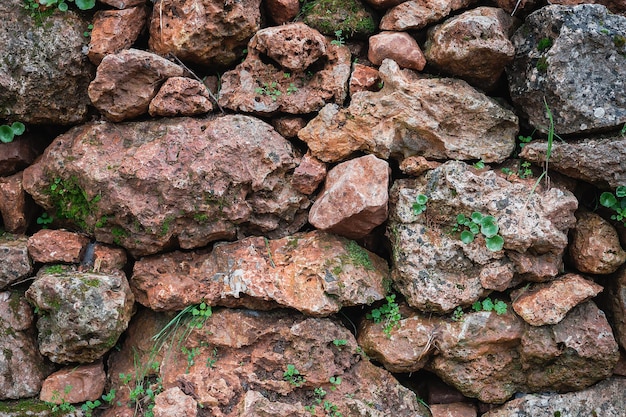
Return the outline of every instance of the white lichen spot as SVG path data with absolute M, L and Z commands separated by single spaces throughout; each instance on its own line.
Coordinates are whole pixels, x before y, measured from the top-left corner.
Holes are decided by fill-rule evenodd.
M 604 117 L 605 113 L 605 112 L 604 108 L 599 107 L 594 109 L 594 117 L 599 118 L 600 118 Z

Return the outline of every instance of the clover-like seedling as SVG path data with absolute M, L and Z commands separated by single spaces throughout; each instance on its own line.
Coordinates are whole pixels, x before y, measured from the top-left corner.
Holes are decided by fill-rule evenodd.
M 481 301 L 477 301 L 471 305 L 474 311 L 488 311 L 486 312 L 494 311 L 497 315 L 501 315 L 506 313 L 507 309 L 507 304 L 503 301 L 496 299 L 493 301 L 488 297 Z
M 599 202 L 603 206 L 613 210 L 617 213 L 613 215 L 612 214 L 611 219 L 616 220 L 622 222 L 626 227 L 626 186 L 618 186 L 616 189 L 615 194 L 608 192 L 603 192 L 600 196 Z
M 457 224 L 454 229 L 456 231 L 461 231 L 460 238 L 464 244 L 468 244 L 474 241 L 476 235 L 480 233 L 485 237 L 486 247 L 491 251 L 496 252 L 502 249 L 504 244 L 504 239 L 498 234 L 499 230 L 495 217 L 489 215 L 485 216 L 479 212 L 473 212 L 470 218 L 469 218 L 462 214 L 457 215 Z
M 423 194 L 419 194 L 416 198 L 416 199 L 412 206 L 412 209 L 415 215 L 419 215 L 420 214 L 426 210 L 426 205 L 428 201 L 428 197 L 427 196 Z
M 15 136 L 18 136 L 24 133 L 25 129 L 25 125 L 20 122 L 15 122 L 10 125 L 0 125 L 0 142 L 7 143 L 12 142 Z

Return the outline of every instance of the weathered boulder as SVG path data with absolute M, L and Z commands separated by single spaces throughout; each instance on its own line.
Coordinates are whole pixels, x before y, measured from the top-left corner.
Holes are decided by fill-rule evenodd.
M 125 251 L 120 248 L 107 246 L 107 245 L 97 243 L 88 246 L 85 252 L 82 264 L 85 266 L 93 268 L 94 272 L 105 271 L 122 270 L 126 266 L 127 258 Z
M 588 138 L 570 142 L 554 141 L 552 144 L 549 163 L 550 169 L 564 174 L 572 178 L 580 179 L 605 189 L 614 189 L 619 186 L 626 184 L 626 138 L 620 135 L 616 135 L 605 138 Z M 546 160 L 547 142 L 537 140 L 526 144 L 520 153 L 520 157 L 529 161 L 539 164 Z
M 589 4 L 587 3 L 596 4 L 600 4 L 605 6 L 613 13 L 618 14 L 626 12 L 626 2 L 623 0 L 556 0 L 550 4 L 570 5 Z
M 123 398 L 132 387 L 120 383 L 119 374 L 134 375 L 133 356 L 136 366 L 144 366 L 151 361 L 160 360 L 160 366 L 151 368 L 147 376 L 161 376 L 164 391 L 176 386 L 200 405 L 201 409 L 217 417 L 285 415 L 303 417 L 311 414 L 303 407 L 308 406 L 323 410 L 325 400 L 336 413 L 353 417 L 361 416 L 384 417 L 393 409 L 395 416 L 417 417 L 429 415 L 427 409 L 418 403 L 414 393 L 400 385 L 388 372 L 373 365 L 361 357 L 354 337 L 348 330 L 331 319 L 309 318 L 288 311 L 270 312 L 230 309 L 215 311 L 200 327 L 189 328 L 186 320 L 182 321 L 179 327 L 165 336 L 160 352 L 155 352 L 154 343 L 145 343 L 152 335 L 141 326 L 152 328 L 156 318 L 155 313 L 146 311 L 142 316 L 142 325 L 135 321 L 120 352 L 115 353 L 115 366 L 111 384 Z M 136 332 L 141 332 L 144 342 L 138 339 Z M 332 377 L 335 382 L 334 386 L 329 381 Z M 191 357 L 186 352 L 194 352 Z
M 5 230 L 11 233 L 25 233 L 30 221 L 30 215 L 34 210 L 32 202 L 25 193 L 22 185 L 23 173 L 21 172 L 9 177 L 0 177 L 0 216 L 3 222 Z
M 37 323 L 40 352 L 56 363 L 90 363 L 101 357 L 114 346 L 122 332 L 127 328 L 132 313 L 134 298 L 125 276 L 119 271 L 106 274 L 98 273 L 83 273 L 67 269 L 59 271 L 44 267 L 38 274 L 37 278 L 26 292 L 26 297 L 36 305 L 40 313 Z
M 206 86 L 202 82 L 192 79 L 184 77 L 173 77 L 166 80 L 159 90 L 155 97 L 150 102 L 148 111 L 151 116 L 162 116 L 166 117 L 177 116 L 191 116 L 203 114 L 212 111 L 213 107 L 209 93 Z
M 426 60 L 417 42 L 412 36 L 405 32 L 395 32 L 385 31 L 370 37 L 369 40 L 368 58 L 374 65 L 381 65 L 384 59 L 390 59 L 395 61 L 400 67 L 412 69 L 418 71 L 423 70 L 426 64 Z
M 570 273 L 546 283 L 533 284 L 529 287 L 511 293 L 513 310 L 525 321 L 534 326 L 541 326 L 559 323 L 566 315 L 575 306 L 592 298 L 602 291 L 603 287 L 576 274 Z
M 621 417 L 626 415 L 626 402 L 623 394 L 626 387 L 626 378 L 610 378 L 593 386 L 580 391 L 562 394 L 528 394 L 505 403 L 502 407 L 487 412 L 483 417 L 514 417 L 531 416 L 535 417 L 576 416 L 596 415 L 604 417 Z
M 100 0 L 101 3 L 109 5 L 118 9 L 125 9 L 133 6 L 137 6 L 143 4 L 144 4 L 144 0 Z
M 99 123 L 86 124 L 57 137 L 41 159 L 24 171 L 24 187 L 40 205 L 70 219 L 75 226 L 95 235 L 97 241 L 117 244 L 126 248 L 135 256 L 155 253 L 169 247 L 196 248 L 217 240 L 255 233 L 270 237 L 285 236 L 298 230 L 306 221 L 307 198 L 291 187 L 288 172 L 298 164 L 292 145 L 274 131 L 268 124 L 248 116 L 230 115 L 219 118 L 205 119 L 179 118 L 123 124 Z M 59 192 L 49 192 L 53 184 Z
M 281 25 L 292 21 L 298 14 L 300 10 L 300 4 L 298 0 L 267 0 L 265 4 L 268 14 L 272 21 L 277 25 Z
M 76 233 L 64 230 L 56 230 L 42 229 L 28 238 L 28 250 L 31 257 L 35 262 L 48 263 L 55 263 L 59 262 L 70 263 L 79 263 L 82 257 L 89 240 L 86 236 Z
M 89 101 L 86 91 L 93 74 L 94 68 L 82 51 L 86 44 L 86 38 L 82 35 L 90 22 L 71 11 L 64 13 L 57 12 L 46 18 L 45 23 L 37 25 L 36 19 L 29 16 L 24 12 L 24 3 L 20 0 L 8 0 L 0 2 L 0 13 L 3 17 L 0 21 L 0 55 L 4 58 L 0 59 L 0 118 L 8 118 L 28 124 L 55 124 L 68 125 L 80 123 L 86 120 Z
M 376 31 L 379 19 L 373 11 L 362 2 L 358 0 L 314 0 L 306 5 L 303 5 L 302 15 L 302 19 L 306 24 L 319 31 L 325 35 L 341 39 L 348 38 L 356 38 L 365 39 Z
M 12 142 L 6 143 L 0 142 L 0 177 L 8 176 L 17 173 L 32 163 L 42 152 L 35 145 L 33 140 L 26 135 L 14 138 Z
M 45 378 L 52 370 L 37 349 L 36 336 L 34 330 L 34 319 L 31 307 L 18 292 L 0 292 L 0 331 L 2 335 L 0 339 L 0 400 L 26 398 L 37 395 Z
M 281 116 L 274 118 L 272 118 L 271 123 L 278 133 L 284 137 L 290 139 L 296 137 L 299 130 L 305 126 L 307 122 L 304 118 L 299 116 L 288 115 L 286 116 Z
M 622 249 L 617 232 L 611 224 L 600 216 L 591 212 L 581 211 L 576 213 L 577 220 L 575 225 L 571 232 L 571 238 L 569 248 L 569 255 L 575 267 L 581 272 L 595 274 L 609 274 L 615 272 L 626 260 L 626 252 Z
M 121 10 L 102 10 L 95 13 L 93 20 L 93 27 L 91 31 L 88 53 L 89 60 L 96 65 L 100 64 L 104 56 L 120 52 L 121 50 L 128 49 L 134 44 L 144 27 L 147 21 L 148 12 L 145 6 L 133 7 Z
M 502 9 L 491 7 L 478 7 L 451 18 L 429 30 L 425 50 L 425 56 L 429 63 L 446 72 L 463 79 L 475 86 L 484 90 L 491 90 L 496 84 L 503 73 L 506 65 L 514 59 L 515 49 L 509 39 L 515 28 L 515 19 Z
M 421 29 L 446 17 L 452 12 L 467 7 L 475 2 L 475 0 L 408 0 L 388 10 L 382 19 L 379 26 L 381 30 L 401 31 Z
M 56 404 L 60 404 L 64 402 L 71 403 L 79 403 L 99 400 L 104 391 L 106 380 L 106 376 L 102 361 L 97 362 L 89 365 L 69 366 L 61 369 L 53 373 L 47 377 L 42 386 L 39 396 L 40 400 Z
M 623 349 L 626 349 L 626 270 L 623 266 L 607 283 L 607 294 L 608 306 L 611 313 L 613 323 L 618 342 Z
M 29 275 L 32 271 L 32 264 L 29 256 L 27 247 L 28 237 L 24 236 L 15 235 L 8 233 L 0 233 L 0 254 L 2 254 L 0 264 L 0 289 L 4 289 L 10 285 Z
M 225 67 L 232 64 L 241 57 L 248 41 L 260 28 L 261 17 L 260 0 L 249 0 L 222 3 L 208 0 L 157 0 L 154 5 L 150 25 L 149 47 L 156 53 L 162 55 L 172 54 L 181 60 L 205 66 Z
M 326 178 L 327 172 L 326 164 L 318 160 L 307 153 L 302 158 L 300 163 L 294 171 L 291 183 L 294 188 L 304 194 L 309 195 L 313 193 L 318 187 L 321 182 Z
M 402 71 L 393 60 L 385 60 L 379 69 L 384 85 L 381 91 L 375 92 L 362 92 L 354 95 L 349 106 L 343 110 L 335 105 L 326 105 L 308 125 L 297 135 L 307 143 L 313 155 L 326 162 L 339 161 L 358 151 L 372 153 L 381 158 L 398 157 L 403 158 L 414 154 L 434 159 L 482 159 L 486 162 L 503 161 L 514 151 L 518 120 L 513 113 L 460 80 L 448 79 L 419 79 L 409 70 Z
M 351 96 L 360 91 L 375 91 L 381 88 L 379 84 L 381 81 L 379 73 L 377 69 L 372 67 L 357 63 L 354 63 L 352 67 L 352 71 L 349 82 L 349 92 Z
M 266 115 L 270 115 L 279 111 L 292 114 L 302 114 L 318 111 L 328 102 L 342 104 L 347 95 L 351 56 L 347 47 L 333 44 L 317 31 L 302 23 L 295 23 L 274 27 L 266 28 L 257 32 L 248 45 L 248 52 L 243 62 L 234 69 L 222 75 L 219 105 L 232 110 Z
M 626 31 L 626 17 L 610 13 L 604 6 L 586 4 L 577 6 L 565 6 L 553 5 L 542 8 L 530 15 L 512 38 L 516 53 L 514 60 L 507 70 L 511 97 L 519 112 L 528 117 L 530 123 L 538 130 L 547 132 L 550 124 L 547 114 L 547 106 L 553 115 L 554 131 L 560 134 L 583 133 L 617 128 L 626 122 L 626 103 L 623 99 L 626 95 Z
M 568 242 L 566 231 L 575 224 L 574 212 L 578 203 L 572 193 L 554 187 L 547 190 L 539 186 L 532 192 L 535 181 L 510 182 L 490 170 L 479 172 L 461 161 L 449 161 L 415 179 L 400 179 L 395 182 L 390 192 L 390 216 L 387 228 L 393 251 L 392 278 L 396 287 L 407 299 L 408 304 L 423 311 L 452 311 L 455 307 L 470 305 L 492 290 L 503 291 L 522 280 L 543 281 L 553 278 L 562 268 L 562 256 Z M 465 245 L 461 239 L 461 231 L 469 232 L 468 227 L 457 225 L 457 216 L 463 214 L 468 220 L 474 212 L 493 216 L 498 229 L 497 234 L 503 238 L 503 250 L 489 249 L 484 234 L 478 230 L 473 241 Z M 419 194 L 428 197 L 425 211 L 417 215 L 414 205 Z
M 388 188 L 390 180 L 390 169 L 389 164 L 373 155 L 368 155 L 341 163 L 331 169 L 327 174 L 325 185 L 309 212 L 309 221 L 315 228 L 350 238 L 355 239 L 364 237 L 387 219 L 388 209 Z
M 456 402 L 458 403 L 438 404 L 431 404 L 429 408 L 433 417 L 475 417 L 478 415 L 475 405 L 463 402 Z
M 260 237 L 250 237 L 231 243 L 216 245 L 210 254 L 199 252 L 176 252 L 144 258 L 135 263 L 131 284 L 138 302 L 154 310 L 175 311 L 203 301 L 212 305 L 241 306 L 258 309 L 285 307 L 293 308 L 310 315 L 325 316 L 338 312 L 342 307 L 371 303 L 385 297 L 385 284 L 388 277 L 388 267 L 384 260 L 360 247 L 356 242 L 321 232 L 315 231 L 304 234 L 299 234 L 276 240 L 270 240 Z
M 98 67 L 95 79 L 89 84 L 88 93 L 94 106 L 111 121 L 117 122 L 139 116 L 147 112 L 151 101 L 157 93 L 162 82 L 169 77 L 179 77 L 183 75 L 183 68 L 155 54 L 135 49 L 128 49 L 115 54 L 106 55 Z
M 198 410 L 198 405 L 192 396 L 185 394 L 177 385 L 162 392 L 155 397 L 155 404 L 153 410 L 154 417 L 170 417 L 174 416 L 179 417 L 193 417 L 197 416 Z

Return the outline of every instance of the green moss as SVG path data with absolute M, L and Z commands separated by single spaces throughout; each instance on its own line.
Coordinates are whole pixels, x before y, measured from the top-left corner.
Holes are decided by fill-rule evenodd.
M 65 270 L 64 266 L 62 265 L 52 265 L 44 268 L 44 273 L 49 274 L 60 274 L 64 272 Z
M 96 209 L 96 203 L 100 200 L 100 196 L 98 195 L 90 199 L 88 195 L 80 185 L 78 180 L 74 175 L 68 179 L 56 177 L 52 180 L 48 193 L 55 208 L 57 217 L 72 221 L 82 229 L 91 232 L 92 228 L 87 224 L 87 219 Z
M 553 43 L 551 39 L 549 38 L 543 38 L 541 39 L 540 39 L 537 46 L 537 50 L 541 52 L 542 52 L 548 49 L 552 46 Z
M 114 226 L 111 230 L 111 233 L 113 237 L 113 242 L 118 245 L 121 245 L 121 241 L 123 238 L 127 238 L 129 236 L 128 232 L 124 229 L 118 226 Z
M 620 48 L 625 46 L 626 44 L 626 37 L 625 37 L 621 35 L 614 35 L 613 38 L 613 42 L 616 47 Z
M 302 7 L 303 21 L 308 25 L 316 29 L 327 36 L 334 36 L 339 30 L 345 36 L 363 38 L 370 36 L 377 30 L 378 22 L 373 13 L 357 0 L 311 0 L 304 3 Z
M 35 398 L 26 399 L 15 401 L 0 401 L 0 414 L 11 416 L 24 416 L 43 413 L 47 411 L 50 414 L 45 414 L 54 417 L 66 415 L 66 413 L 60 412 L 52 413 L 49 406 L 46 403 Z
M 99 279 L 81 277 L 80 279 L 83 284 L 89 287 L 96 288 L 98 288 L 99 287 L 101 283 Z
M 546 72 L 548 67 L 547 58 L 545 57 L 541 57 L 538 61 L 536 65 L 537 70 L 540 72 Z
M 171 224 L 174 219 L 173 217 L 169 216 L 167 216 L 162 224 L 160 229 L 159 236 L 162 237 L 166 236 L 170 230 Z
M 348 252 L 349 260 L 354 266 L 360 266 L 368 270 L 373 270 L 374 268 L 370 258 L 369 253 L 355 242 L 351 240 L 348 243 L 346 248 Z

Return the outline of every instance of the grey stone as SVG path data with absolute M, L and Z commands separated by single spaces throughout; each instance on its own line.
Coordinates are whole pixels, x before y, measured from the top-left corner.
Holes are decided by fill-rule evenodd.
M 12 284 L 29 275 L 32 271 L 32 264 L 29 256 L 27 247 L 28 237 L 13 235 L 8 233 L 0 234 L 0 289 L 3 289 Z

